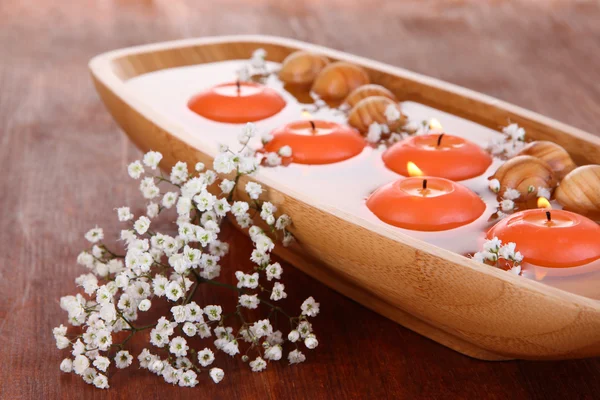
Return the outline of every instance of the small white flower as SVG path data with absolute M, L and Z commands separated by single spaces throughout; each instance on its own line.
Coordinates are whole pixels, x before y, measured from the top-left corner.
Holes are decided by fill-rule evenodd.
M 272 152 L 268 152 L 265 157 L 265 161 L 267 165 L 273 167 L 281 165 L 282 161 L 281 157 L 276 153 Z
M 502 244 L 502 241 L 496 237 L 493 238 L 485 241 L 483 245 L 483 249 L 486 251 L 491 252 L 498 252 Z
M 282 157 L 291 157 L 292 155 L 292 148 L 288 145 L 284 145 L 286 146 L 282 146 L 278 151 L 278 155 Z
M 253 182 L 248 182 L 245 187 L 245 191 L 247 192 L 251 199 L 258 199 L 260 195 L 263 191 L 262 187 L 260 184 Z
M 265 369 L 267 364 L 266 361 L 259 356 L 255 360 L 250 362 L 249 364 L 253 372 L 259 372 Z
M 271 264 L 266 268 L 267 280 L 270 281 L 273 279 L 280 279 L 281 277 L 282 269 L 281 265 L 277 262 L 272 264 Z
M 187 342 L 184 338 L 179 336 L 172 339 L 170 343 L 169 350 L 171 353 L 179 357 L 187 355 L 188 345 L 187 347 Z
M 132 364 L 133 357 L 131 356 L 129 352 L 125 350 L 121 350 L 115 355 L 115 359 L 114 359 L 116 367 L 120 369 L 122 369 L 126 368 Z
M 264 336 L 268 336 L 273 333 L 273 328 L 269 320 L 268 319 L 264 319 L 258 321 L 254 323 L 250 329 L 254 336 L 258 338 L 260 338 Z
M 394 122 L 400 119 L 401 115 L 400 111 L 399 111 L 397 106 L 395 104 L 392 104 L 388 105 L 384 112 L 384 114 L 388 122 Z
M 239 304 L 244 307 L 251 309 L 256 309 L 261 301 L 258 299 L 258 295 L 248 295 L 244 294 L 239 297 Z
M 517 190 L 512 188 L 507 188 L 502 196 L 503 199 L 510 200 L 514 200 L 520 197 L 521 193 Z
M 186 311 L 184 306 L 179 305 L 171 308 L 171 312 L 174 318 L 175 322 L 180 323 L 182 323 L 186 321 Z
M 158 204 L 152 202 L 147 205 L 147 211 L 146 213 L 149 218 L 154 218 L 158 216 L 159 212 L 159 208 Z
M 218 368 L 212 368 L 209 373 L 209 374 L 211 378 L 215 383 L 219 383 L 224 377 L 224 372 L 222 369 Z
M 524 257 L 521 253 L 517 251 L 517 253 L 516 251 L 513 257 L 513 260 L 518 264 L 522 262 Z
M 110 360 L 106 357 L 101 356 L 97 356 L 94 361 L 93 364 L 95 367 L 101 371 L 105 372 L 108 368 L 110 364 Z
M 109 388 L 108 380 L 106 376 L 102 374 L 98 374 L 93 380 L 93 382 L 94 386 L 100 389 L 104 389 Z
M 505 212 L 510 212 L 514 210 L 515 205 L 513 200 L 509 200 L 505 199 L 500 202 L 500 206 L 502 211 Z
M 213 165 L 214 170 L 219 173 L 223 174 L 227 174 L 233 171 L 236 167 L 236 163 L 234 159 L 234 155 L 228 152 L 224 152 L 217 155 L 214 160 Z
M 273 136 L 272 134 L 267 132 L 268 133 L 264 133 L 261 137 L 261 142 L 265 145 L 270 142 L 273 138 Z
M 225 194 L 229 194 L 233 189 L 235 185 L 235 182 L 227 179 L 224 179 L 220 184 L 219 186 L 223 193 Z
M 184 293 L 182 288 L 179 282 L 173 281 L 171 281 L 167 286 L 165 292 L 166 297 L 170 300 L 172 301 L 176 301 L 180 299 L 183 295 Z
M 137 233 L 137 234 L 141 235 L 145 234 L 148 230 L 150 226 L 150 221 L 148 217 L 144 216 L 140 216 L 136 221 L 134 224 L 134 228 Z
M 380 141 L 382 133 L 382 128 L 380 124 L 376 122 L 372 122 L 369 126 L 368 132 L 366 138 L 367 141 L 371 143 L 376 143 Z
M 179 161 L 173 166 L 170 177 L 170 181 L 174 184 L 180 184 L 184 182 L 188 179 L 188 173 L 187 164 L 183 162 Z
M 185 334 L 190 337 L 191 337 L 195 336 L 197 332 L 197 328 L 196 325 L 190 322 L 186 322 L 183 327 L 182 329 Z
M 204 170 L 205 166 L 205 164 L 201 162 L 197 162 L 195 165 L 195 170 L 198 172 L 200 172 Z
M 131 220 L 134 216 L 131 212 L 129 207 L 121 207 L 117 209 L 118 219 L 121 222 L 123 222 Z
M 198 357 L 198 361 L 202 367 L 206 367 L 211 364 L 214 360 L 215 359 L 214 354 L 210 349 L 206 348 L 202 349 L 204 350 L 199 351 L 197 355 Z
M 221 198 L 221 199 L 216 200 L 214 204 L 214 210 L 217 215 L 222 217 L 224 216 L 230 211 L 231 207 L 225 198 Z
M 89 367 L 90 363 L 89 359 L 86 357 L 82 355 L 77 355 L 74 360 L 73 363 L 73 369 L 76 374 L 81 375 L 83 374 L 85 370 Z
M 246 202 L 241 201 L 237 201 L 235 202 L 234 202 L 231 208 L 231 212 L 232 212 L 234 216 L 239 217 L 245 215 L 246 213 L 249 209 L 249 204 Z
M 283 299 L 287 297 L 287 293 L 285 293 L 284 289 L 285 289 L 284 285 L 279 282 L 276 282 L 273 287 L 273 289 L 270 298 L 271 300 L 276 301 Z
M 308 349 L 313 349 L 317 347 L 318 346 L 318 342 L 315 336 L 316 335 L 311 334 L 307 336 L 304 341 L 305 345 Z
M 151 302 L 149 299 L 145 299 L 141 301 L 138 306 L 138 309 L 143 312 L 148 311 L 151 307 Z
M 508 271 L 516 275 L 520 275 L 521 273 L 521 266 L 519 265 L 515 265 L 517 266 L 514 266 Z
M 282 349 L 280 345 L 273 345 L 275 346 L 271 346 L 265 351 L 264 355 L 265 359 L 269 360 L 276 361 L 280 360 L 282 356 Z
M 489 181 L 489 187 L 492 192 L 497 193 L 499 192 L 500 188 L 500 183 L 498 179 L 493 179 Z
M 101 228 L 95 227 L 87 232 L 85 235 L 85 239 L 92 243 L 96 243 L 102 240 L 104 237 L 103 229 Z
M 239 349 L 238 344 L 236 340 L 234 340 L 227 342 L 221 349 L 222 351 L 231 356 L 235 356 L 234 355 L 239 353 Z
M 306 358 L 303 353 L 298 350 L 294 350 L 288 354 L 288 360 L 290 364 L 296 364 L 304 362 Z
M 275 224 L 276 229 L 281 230 L 285 229 L 285 228 L 291 224 L 291 218 L 286 214 L 282 214 L 277 220 Z
M 71 359 L 67 358 L 66 358 L 64 359 L 63 359 L 60 365 L 60 370 L 63 372 L 68 373 L 72 372 L 73 366 L 73 362 Z
M 128 165 L 128 173 L 132 179 L 139 179 L 141 175 L 145 172 L 143 167 L 140 161 L 136 161 Z
M 320 303 L 315 302 L 314 298 L 311 296 L 302 303 L 301 307 L 302 311 L 302 315 L 306 315 L 307 316 L 312 317 L 316 316 L 319 312 Z
M 537 190 L 537 197 L 543 197 L 547 199 L 550 199 L 551 195 L 551 191 L 547 188 L 542 187 L 538 187 Z
M 511 140 L 516 141 L 523 141 L 525 137 L 525 130 L 517 124 L 513 123 L 504 128 L 503 127 L 503 132 L 511 138 Z
M 472 259 L 480 263 L 485 263 L 485 257 L 483 253 L 481 252 L 477 252 L 473 255 Z
M 207 316 L 210 321 L 219 321 L 221 318 L 222 308 L 219 306 L 211 305 L 204 307 L 204 312 Z
M 58 335 L 53 336 L 55 337 L 56 345 L 58 349 L 63 349 L 67 348 L 70 344 L 70 343 L 69 339 L 66 336 Z
M 293 343 L 297 341 L 299 339 L 300 335 L 298 331 L 297 330 L 293 330 L 289 332 L 288 336 L 288 340 Z
M 150 151 L 144 155 L 143 160 L 144 165 L 151 168 L 152 170 L 156 169 L 159 163 L 163 157 L 161 153 L 154 151 Z
M 498 255 L 503 258 L 509 260 L 513 260 L 515 255 L 516 245 L 515 243 L 511 242 L 510 242 L 501 247 L 498 252 Z

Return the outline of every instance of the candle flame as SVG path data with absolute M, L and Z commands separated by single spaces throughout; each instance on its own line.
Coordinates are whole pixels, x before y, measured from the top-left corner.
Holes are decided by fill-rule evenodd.
M 409 161 L 407 164 L 407 168 L 409 176 L 412 177 L 418 176 L 422 176 L 424 175 L 423 173 L 418 166 L 414 163 Z
M 537 207 L 539 208 L 552 209 L 552 207 L 549 201 L 544 197 L 539 197 L 537 200 Z
M 301 114 L 302 114 L 303 117 L 307 119 L 311 118 L 311 113 L 309 111 L 305 110 L 303 110 Z
M 439 131 L 443 130 L 443 127 L 441 123 L 435 118 L 431 118 L 428 122 L 428 126 L 429 130 L 435 130 Z

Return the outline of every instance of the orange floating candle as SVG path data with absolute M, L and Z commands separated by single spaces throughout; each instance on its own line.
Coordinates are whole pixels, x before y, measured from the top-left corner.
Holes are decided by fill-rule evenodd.
M 258 83 L 237 81 L 218 85 L 206 90 L 195 96 L 188 103 L 189 109 L 206 118 L 215 121 L 229 123 L 244 123 L 262 120 L 277 114 L 285 107 L 286 101 L 274 90 Z
M 554 210 L 540 208 L 518 212 L 502 220 L 490 229 L 487 234 L 488 238 L 498 237 L 504 243 L 512 242 L 516 243 L 517 249 L 524 257 L 524 262 L 544 267 L 555 268 L 566 268 L 584 265 L 600 259 L 600 226 L 593 221 L 579 214 L 563 210 Z M 550 206 L 546 199 L 540 198 L 539 205 L 545 201 L 545 205 Z
M 482 175 L 492 163 L 492 157 L 476 144 L 458 136 L 440 133 L 436 134 L 419 135 L 410 137 L 391 146 L 382 156 L 385 165 L 393 171 L 405 176 L 409 175 L 407 169 L 407 162 L 411 161 L 417 164 L 423 171 L 425 175 L 441 177 L 456 181 L 468 179 Z
M 313 121 L 303 120 L 290 123 L 272 132 L 273 137 L 265 146 L 266 152 L 278 152 L 281 147 L 290 146 L 292 150 L 292 157 L 294 163 L 314 165 L 334 163 L 348 159 L 361 153 L 366 144 L 363 137 L 353 128 L 329 121 L 317 120 Z
M 486 207 L 484 202 L 473 192 L 464 186 L 450 180 L 443 178 L 427 176 L 404 178 L 388 184 L 375 191 L 367 200 L 367 207 L 380 219 L 388 224 L 407 229 L 422 231 L 439 231 L 451 229 L 471 223 L 482 215 Z M 417 173 L 410 171 L 413 176 L 420 172 L 412 162 L 408 168 L 415 169 Z

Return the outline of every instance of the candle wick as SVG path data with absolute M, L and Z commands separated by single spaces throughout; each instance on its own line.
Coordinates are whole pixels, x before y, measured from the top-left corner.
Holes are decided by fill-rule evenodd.
M 309 122 L 312 128 L 313 133 L 314 132 L 316 131 L 316 127 L 315 123 L 311 120 Z
M 237 93 L 239 97 L 241 90 L 241 84 L 239 79 L 237 79 L 236 83 L 237 89 Z
M 427 179 L 424 179 L 422 185 L 423 190 L 427 189 Z
M 546 213 L 547 221 L 550 222 L 551 220 L 551 213 L 550 211 L 546 211 Z
M 437 146 L 440 146 L 442 138 L 444 135 L 444 133 L 443 133 L 439 135 L 437 142 Z

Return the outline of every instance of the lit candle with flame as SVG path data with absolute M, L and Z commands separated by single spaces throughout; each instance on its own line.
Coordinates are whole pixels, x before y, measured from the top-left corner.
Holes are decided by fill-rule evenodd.
M 273 138 L 263 148 L 268 152 L 278 152 L 281 147 L 288 146 L 292 148 L 292 161 L 301 164 L 310 164 L 314 165 L 336 163 L 354 157 L 362 152 L 366 144 L 359 132 L 348 126 L 341 125 L 332 121 L 316 120 L 311 119 L 311 114 L 305 111 L 301 114 L 307 119 L 293 122 L 274 130 L 272 134 Z
M 524 257 L 524 262 L 538 266 L 553 268 L 566 268 L 584 265 L 600 259 L 600 226 L 592 220 L 578 214 L 563 210 L 552 210 L 550 203 L 547 199 L 540 197 L 537 203 L 539 208 L 521 211 L 503 219 L 490 229 L 487 234 L 488 238 L 497 237 L 505 243 L 510 242 L 516 243 L 517 249 Z
M 406 229 L 422 231 L 439 231 L 451 229 L 471 223 L 482 215 L 486 207 L 484 202 L 473 192 L 464 186 L 444 178 L 425 176 L 418 166 L 412 162 L 408 162 L 406 168 L 411 177 L 398 180 L 382 187 L 375 191 L 367 200 L 367 207 L 381 220 L 391 225 Z
M 194 96 L 188 103 L 188 108 L 194 112 L 210 120 L 227 123 L 243 123 L 259 121 L 275 115 L 285 107 L 286 102 L 275 90 L 254 82 L 243 82 L 239 81 L 217 85 Z
M 462 138 L 444 133 L 440 122 L 435 119 L 431 119 L 428 124 L 430 134 L 413 136 L 399 142 L 390 147 L 382 156 L 385 165 L 393 171 L 405 176 L 410 176 L 406 166 L 409 161 L 416 163 L 427 175 L 446 178 L 457 181 L 473 178 L 482 175 L 492 163 L 492 157 L 480 147 L 474 143 Z

